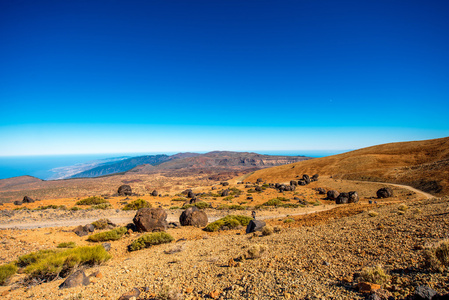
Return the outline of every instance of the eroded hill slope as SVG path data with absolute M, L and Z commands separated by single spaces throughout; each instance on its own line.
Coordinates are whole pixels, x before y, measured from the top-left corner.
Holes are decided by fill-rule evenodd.
M 315 174 L 328 175 L 338 179 L 347 179 L 397 183 L 410 185 L 421 190 L 437 195 L 449 195 L 449 137 L 439 139 L 385 144 L 361 149 L 337 155 L 304 161 L 257 171 L 246 179 L 250 181 L 256 181 L 259 177 L 270 182 L 286 181 L 307 174 L 311 175 Z

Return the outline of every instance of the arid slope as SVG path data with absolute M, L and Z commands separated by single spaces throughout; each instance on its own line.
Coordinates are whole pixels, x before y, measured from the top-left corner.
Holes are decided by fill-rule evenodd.
M 397 183 L 406 184 L 436 195 L 449 195 L 449 137 L 439 139 L 385 144 L 361 149 L 337 155 L 304 161 L 257 171 L 245 180 L 256 181 L 259 177 L 269 182 L 277 182 L 290 180 L 305 174 L 311 175 L 315 174 L 332 176 L 333 178 Z

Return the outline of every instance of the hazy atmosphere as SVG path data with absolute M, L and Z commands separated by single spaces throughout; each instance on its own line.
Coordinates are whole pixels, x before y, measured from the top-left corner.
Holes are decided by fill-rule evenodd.
M 447 113 L 449 109 L 449 33 L 448 4 L 444 1 L 305 1 L 0 1 L 0 16 L 0 156 L 21 155 L 229 150 L 332 150 L 353 149 L 382 143 L 437 138 L 449 135 Z

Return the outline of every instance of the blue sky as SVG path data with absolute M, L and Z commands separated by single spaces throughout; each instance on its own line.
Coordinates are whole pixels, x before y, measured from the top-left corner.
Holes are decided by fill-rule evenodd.
M 0 1 L 0 155 L 11 155 L 230 150 L 320 150 L 352 149 L 388 142 L 427 139 L 449 136 L 449 17 L 449 3 L 445 1 L 331 1 L 309 0 L 280 1 L 15 1 Z

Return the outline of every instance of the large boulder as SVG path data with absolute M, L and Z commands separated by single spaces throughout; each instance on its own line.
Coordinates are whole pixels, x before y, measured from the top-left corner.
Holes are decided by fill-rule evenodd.
M 187 198 L 194 198 L 195 196 L 195 195 L 192 190 L 188 190 L 187 193 Z
M 59 287 L 60 289 L 69 288 L 80 286 L 86 286 L 90 283 L 89 279 L 85 274 L 83 270 L 78 270 L 69 276 Z
M 290 181 L 290 185 L 294 186 L 293 185 L 297 186 L 297 181 L 293 180 Z
M 158 194 L 157 190 L 152 190 L 154 191 L 150 194 L 153 196 L 158 196 Z
M 23 204 L 22 201 L 16 200 L 18 201 L 14 201 L 13 204 L 16 205 L 22 205 Z
M 25 195 L 22 202 L 25 203 L 32 203 L 36 201 L 30 197 L 26 196 Z
M 246 231 L 247 234 L 250 233 L 257 231 L 262 231 L 263 227 L 267 226 L 265 225 L 267 224 L 263 221 L 259 220 L 252 219 L 247 226 Z
M 121 196 L 128 196 L 132 195 L 132 190 L 130 186 L 128 185 L 123 185 L 118 188 L 118 194 Z
M 314 174 L 311 179 L 313 181 L 317 181 L 319 177 L 319 174 Z
M 349 194 L 347 193 L 340 193 L 335 201 L 336 201 L 336 204 L 345 204 L 349 203 Z
M 311 181 L 310 177 L 306 174 L 304 174 L 303 176 L 303 180 L 307 183 L 305 184 L 309 184 Z
M 393 196 L 393 191 L 392 189 L 388 187 L 386 187 L 379 189 L 376 194 L 378 198 L 388 198 Z
M 348 193 L 348 203 L 358 203 L 359 201 L 359 197 L 356 191 L 352 191 Z
M 307 185 L 306 181 L 302 180 L 298 180 L 298 185 L 302 186 Z
M 340 193 L 339 192 L 334 190 L 331 190 L 327 192 L 327 199 L 332 200 L 336 200 Z
M 145 232 L 150 232 L 165 231 L 168 225 L 166 220 L 167 214 L 164 209 L 160 208 L 143 208 L 138 210 L 133 220 L 134 224 L 135 224 L 138 231 Z
M 180 216 L 179 221 L 182 226 L 190 226 L 203 227 L 207 225 L 208 223 L 208 218 L 205 212 L 201 211 L 196 207 L 195 206 L 189 208 L 182 212 Z
M 89 234 L 89 231 L 83 226 L 80 225 L 76 227 L 73 231 L 76 235 L 81 236 L 79 237 L 85 236 Z

